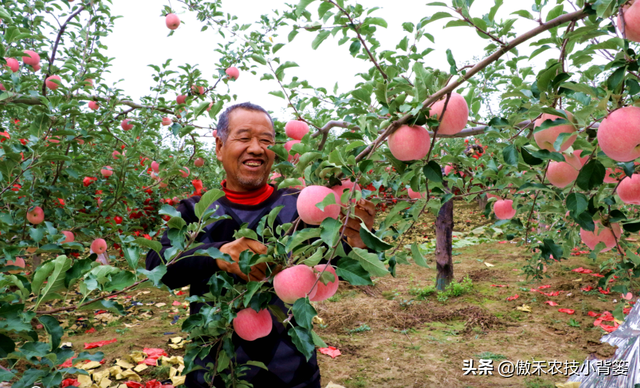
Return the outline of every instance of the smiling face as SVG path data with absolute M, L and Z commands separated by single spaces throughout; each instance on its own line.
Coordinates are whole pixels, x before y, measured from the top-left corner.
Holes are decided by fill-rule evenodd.
M 229 114 L 228 136 L 224 144 L 220 137 L 216 138 L 216 155 L 218 160 L 222 162 L 227 175 L 226 186 L 230 191 L 245 192 L 255 190 L 261 187 L 267 182 L 275 157 L 275 153 L 267 148 L 275 143 L 275 134 L 269 118 L 265 113 L 238 108 Z

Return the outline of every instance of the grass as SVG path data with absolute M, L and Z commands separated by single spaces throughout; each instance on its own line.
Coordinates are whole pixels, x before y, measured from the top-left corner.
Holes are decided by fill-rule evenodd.
M 348 334 L 360 333 L 368 331 L 371 331 L 371 329 L 367 324 L 363 324 L 358 327 L 354 329 L 348 330 L 347 329 Z

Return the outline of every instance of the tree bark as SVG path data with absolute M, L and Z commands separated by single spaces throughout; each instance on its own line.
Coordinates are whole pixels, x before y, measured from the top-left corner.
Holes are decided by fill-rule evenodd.
M 452 245 L 453 217 L 453 200 L 451 199 L 444 204 L 440 209 L 436 221 L 436 249 L 435 253 L 437 265 L 437 273 L 436 286 L 437 290 L 442 291 L 450 284 L 453 279 Z

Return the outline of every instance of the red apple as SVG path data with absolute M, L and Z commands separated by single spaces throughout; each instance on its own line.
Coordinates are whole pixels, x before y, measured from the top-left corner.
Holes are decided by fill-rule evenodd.
M 599 242 L 604 242 L 606 246 L 601 252 L 605 252 L 610 250 L 616 246 L 616 241 L 620 236 L 622 231 L 618 223 L 611 224 L 610 227 L 604 227 L 600 221 L 596 221 L 594 231 L 590 232 L 583 229 L 580 230 L 580 235 L 582 240 L 592 251 Z
M 232 79 L 237 80 L 239 76 L 239 70 L 235 67 L 230 67 L 226 69 L 225 73 Z
M 91 244 L 91 247 L 90 247 L 93 252 L 97 254 L 101 254 L 104 253 L 107 249 L 107 244 L 105 240 L 101 238 L 97 238 L 99 239 L 95 239 Z
M 467 124 L 469 112 L 468 109 L 468 105 L 464 97 L 457 93 L 452 92 L 447 105 L 443 118 L 440 123 L 437 133 L 440 134 L 452 135 L 460 132 Z M 429 114 L 430 117 L 437 115 L 439 118 L 443 111 L 446 100 L 446 95 L 445 97 L 433 104 L 430 109 Z
M 355 185 L 355 191 L 362 191 L 358 184 L 347 179 L 348 180 L 342 180 L 341 184 L 331 187 L 331 189 L 336 195 L 336 203 L 340 203 L 342 206 L 346 206 L 346 203 L 341 203 L 341 198 L 345 191 L 351 191 Z M 351 202 L 355 202 L 355 193 Z
M 162 118 L 162 124 L 163 126 L 167 126 L 172 124 L 172 120 L 169 118 L 166 117 Z
M 334 281 L 329 282 L 325 285 L 322 281 L 318 281 L 317 285 L 314 289 L 318 289 L 317 290 L 314 296 L 309 298 L 312 301 L 323 301 L 333 296 L 336 292 L 338 288 L 339 284 L 339 280 L 335 270 L 332 266 L 325 264 L 315 265 L 314 269 L 317 273 L 317 276 L 321 276 L 320 275 L 326 266 L 327 267 L 325 272 L 328 272 L 334 275 Z
M 152 161 L 151 166 L 152 170 L 156 173 L 160 172 L 159 171 L 159 163 L 155 161 Z
M 204 88 L 203 86 L 199 86 L 193 85 L 192 84 L 191 89 L 193 93 L 193 94 L 197 94 L 200 95 L 204 94 L 205 89 Z
M 552 127 L 536 132 L 534 132 L 534 138 L 537 144 L 540 148 L 555 152 L 554 144 L 558 137 L 562 133 L 573 133 L 577 130 L 572 123 L 573 117 L 570 112 L 565 111 L 568 117 L 569 124 L 565 124 Z M 544 121 L 549 120 L 555 121 L 557 119 L 564 119 L 562 117 L 545 113 L 539 119 L 535 120 L 534 127 L 535 128 L 541 125 Z M 577 138 L 577 133 L 563 140 L 559 152 L 563 152 L 571 146 Z
M 180 24 L 180 20 L 178 16 L 173 13 L 171 13 L 166 15 L 166 25 L 169 29 L 174 30 L 178 28 Z
M 88 107 L 93 110 L 95 110 L 99 109 L 99 104 L 95 101 L 91 101 L 88 103 Z
M 181 174 L 183 178 L 187 178 L 190 174 L 190 172 L 189 168 L 185 166 L 180 171 Z
M 126 131 L 127 131 L 133 128 L 134 126 L 133 124 L 129 124 L 129 122 L 132 120 L 128 119 L 124 119 L 121 123 L 121 128 Z
M 23 52 L 25 55 L 22 59 L 25 64 L 33 66 L 38 66 L 40 61 L 40 56 L 35 52 L 31 50 L 24 50 Z
M 187 96 L 185 95 L 180 95 L 176 97 L 176 102 L 179 104 L 185 104 Z
M 62 234 L 66 237 L 65 238 L 62 242 L 62 243 L 66 243 L 73 242 L 75 239 L 75 237 L 73 233 L 69 231 L 62 231 L 61 234 Z
M 423 126 L 413 126 L 403 125 L 388 137 L 388 146 L 390 151 L 395 158 L 402 161 L 418 160 L 424 158 L 428 153 L 431 144 L 431 140 L 428 132 Z
M 297 140 L 301 140 L 309 131 L 309 126 L 303 121 L 293 120 L 288 122 L 285 126 L 285 132 L 287 136 L 293 139 Z
M 414 191 L 410 188 L 407 188 L 408 192 L 409 198 L 414 199 L 421 199 L 426 197 L 426 192 L 419 193 Z
M 617 191 L 618 196 L 623 202 L 627 204 L 631 204 L 640 205 L 640 174 L 634 174 L 630 177 L 626 177 L 622 180 L 618 186 Z
M 108 178 L 109 177 L 113 174 L 113 170 L 111 166 L 104 166 L 100 171 L 104 178 Z
M 283 301 L 290 304 L 294 303 L 297 299 L 302 298 L 308 295 L 312 299 L 317 291 L 317 287 L 313 287 L 316 281 L 316 276 L 312 269 L 304 264 L 300 264 L 283 270 L 274 277 L 273 285 L 276 295 Z
M 287 150 L 288 154 L 291 150 L 294 144 L 300 143 L 300 140 L 290 140 L 285 143 L 284 148 Z M 297 163 L 297 162 L 299 158 L 299 154 L 297 153 L 294 155 L 289 154 L 288 159 L 289 162 L 293 163 Z
M 510 219 L 514 217 L 516 213 L 516 209 L 513 208 L 513 200 L 499 200 L 494 203 L 494 207 L 493 207 L 495 215 L 499 219 L 505 220 L 506 219 Z
M 112 152 L 112 158 L 118 160 L 120 155 L 122 154 L 118 151 L 116 150 Z
M 27 221 L 32 224 L 36 225 L 42 223 L 44 220 L 44 212 L 42 208 L 38 206 L 35 206 L 28 211 L 26 215 Z
M 566 162 L 558 162 L 554 161 L 549 164 L 546 176 L 550 183 L 559 188 L 563 188 L 575 181 L 579 174 L 579 171 L 575 169 L 572 165 Z
M 636 42 L 640 42 L 640 6 L 637 1 L 632 1 L 631 5 L 627 4 L 623 6 L 624 19 L 625 23 L 624 28 L 625 35 L 628 40 Z M 617 22 L 618 30 L 622 33 L 622 19 L 619 13 L 618 15 Z
M 601 122 L 597 133 L 598 143 L 604 153 L 609 157 L 614 160 L 622 162 L 628 162 L 640 157 L 640 107 L 629 106 L 614 111 L 610 114 Z
M 335 193 L 330 189 L 323 186 L 314 185 L 304 188 L 299 195 L 297 201 L 297 210 L 302 221 L 310 225 L 320 225 L 324 219 L 329 217 L 337 219 L 340 213 L 340 206 L 336 204 L 325 206 L 324 211 L 321 211 L 316 205 L 324 200 L 327 195 L 331 194 L 335 197 Z
M 48 77 L 45 82 L 47 88 L 48 88 L 52 90 L 56 90 L 61 84 L 61 78 L 57 75 L 53 75 L 49 77 Z M 54 81 L 58 81 L 57 83 Z
M 19 71 L 19 62 L 14 58 L 6 58 L 5 56 L 4 60 L 5 59 L 7 63 L 6 66 L 14 72 L 14 73 Z
M 272 327 L 272 320 L 271 315 L 268 309 L 264 309 L 259 312 L 257 312 L 251 308 L 246 308 L 238 312 L 236 318 L 233 319 L 233 326 L 234 330 L 239 337 L 247 341 L 253 341 L 259 338 L 263 338 L 270 334 Z
M 203 158 L 199 157 L 194 161 L 194 165 L 197 167 L 201 167 L 204 166 L 205 162 Z

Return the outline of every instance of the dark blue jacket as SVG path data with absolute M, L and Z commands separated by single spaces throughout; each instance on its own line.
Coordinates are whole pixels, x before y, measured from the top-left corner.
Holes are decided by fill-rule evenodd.
M 309 361 L 298 351 L 287 333 L 287 329 L 272 316 L 273 328 L 269 336 L 252 341 L 246 341 L 233 334 L 233 341 L 236 348 L 237 363 L 243 364 L 250 360 L 263 362 L 267 366 L 268 371 L 254 366 L 244 378 L 256 388 L 289 388 L 320 387 L 320 375 L 315 352 Z M 232 235 L 244 223 L 249 223 L 248 227 L 255 231 L 261 218 L 269 213 L 273 208 L 284 205 L 274 223 L 274 227 L 295 221 L 298 217 L 296 206 L 298 190 L 284 189 L 275 191 L 268 199 L 259 205 L 241 205 L 230 202 L 225 196 L 213 203 L 212 208 L 218 207 L 216 215 L 228 214 L 231 218 L 218 221 L 206 227 L 197 240 L 203 244 L 182 254 L 189 255 L 200 249 L 212 247 L 220 248 L 224 244 L 235 240 Z M 173 289 L 190 285 L 190 295 L 202 295 L 210 290 L 207 284 L 210 277 L 219 270 L 214 259 L 206 256 L 183 259 L 170 266 L 162 280 L 164 284 Z M 182 201 L 177 209 L 187 223 L 198 222 L 193 208 L 201 197 L 195 196 Z M 188 374 L 185 385 L 190 388 L 210 386 L 204 382 L 204 371 L 200 370 Z M 151 250 L 147 255 L 146 267 L 150 270 L 165 262 L 155 251 Z M 161 240 L 163 247 L 161 254 L 171 245 L 166 231 Z M 271 304 L 277 305 L 286 312 L 283 302 L 274 295 Z M 198 303 L 192 303 L 190 307 L 191 314 L 197 313 L 203 305 Z M 202 366 L 215 361 L 211 355 L 202 360 L 195 361 Z M 214 387 L 223 387 L 222 382 L 217 379 Z M 242 280 L 234 275 L 237 282 Z

